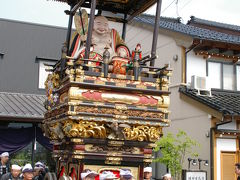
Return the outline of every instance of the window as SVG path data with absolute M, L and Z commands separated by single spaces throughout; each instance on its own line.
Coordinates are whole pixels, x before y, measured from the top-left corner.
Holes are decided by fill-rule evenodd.
M 232 63 L 222 62 L 218 62 L 209 60 L 207 65 L 207 69 L 209 84 L 211 88 L 214 88 L 228 90 L 240 90 L 240 67 L 239 65 L 235 65 Z
M 237 90 L 240 91 L 240 65 L 237 65 L 236 68 L 236 76 L 237 86 Z
M 223 89 L 230 90 L 234 90 L 234 78 L 233 69 L 233 65 L 231 65 L 223 64 Z
M 221 88 L 221 65 L 220 63 L 210 62 L 208 64 L 208 77 L 209 83 L 207 84 L 209 84 L 211 88 L 219 88 L 217 89 Z
M 44 84 L 47 77 L 50 72 L 46 71 L 46 70 L 50 68 L 44 64 L 47 64 L 52 65 L 56 63 L 53 61 L 47 61 L 43 60 L 45 61 L 39 61 L 39 81 L 38 88 L 43 89 L 45 88 L 45 85 Z

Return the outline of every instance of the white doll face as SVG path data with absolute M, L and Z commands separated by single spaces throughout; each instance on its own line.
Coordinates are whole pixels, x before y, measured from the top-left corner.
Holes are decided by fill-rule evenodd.
M 95 32 L 102 35 L 107 33 L 109 32 L 109 28 L 108 21 L 105 17 L 101 16 L 97 16 L 94 21 L 94 26 L 93 28 Z

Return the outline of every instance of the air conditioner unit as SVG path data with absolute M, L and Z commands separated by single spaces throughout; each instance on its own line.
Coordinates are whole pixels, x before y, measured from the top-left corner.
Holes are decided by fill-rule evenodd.
M 194 75 L 192 76 L 191 77 L 191 87 L 192 89 L 196 89 L 198 93 L 198 95 L 206 95 L 206 92 L 208 92 L 207 94 L 211 96 L 211 92 L 208 86 L 207 77 L 202 77 Z M 203 92 L 205 93 L 202 93 Z

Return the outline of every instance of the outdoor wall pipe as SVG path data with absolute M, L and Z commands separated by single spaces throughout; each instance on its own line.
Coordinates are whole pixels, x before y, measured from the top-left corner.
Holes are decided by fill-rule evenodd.
M 160 20 L 160 14 L 161 10 L 162 0 L 158 0 L 157 3 L 156 13 L 155 20 L 154 31 L 153 35 L 152 46 L 151 57 L 155 57 L 156 55 L 156 49 L 158 37 L 158 32 Z M 155 62 L 155 60 L 154 60 L 150 62 L 150 66 L 154 66 Z
M 211 178 L 209 179 L 214 180 L 214 155 L 213 157 L 214 153 L 213 154 L 214 147 L 214 143 L 213 138 L 215 127 L 211 127 L 210 130 L 210 168 Z
M 185 83 L 187 83 L 187 55 L 188 53 L 196 48 L 201 44 L 202 44 L 202 40 L 200 40 L 200 42 L 189 49 L 187 50 L 185 50 Z
M 94 22 L 95 13 L 96 5 L 96 0 L 92 0 L 91 3 L 91 7 L 90 18 L 89 22 L 88 31 L 86 45 L 85 57 L 83 58 L 88 59 L 89 57 L 91 43 L 92 33 Z M 85 64 L 88 64 L 86 63 L 88 62 L 84 61 Z

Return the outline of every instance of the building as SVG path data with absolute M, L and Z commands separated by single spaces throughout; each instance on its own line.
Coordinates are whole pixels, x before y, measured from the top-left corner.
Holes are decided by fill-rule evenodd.
M 45 110 L 43 104 L 45 100 L 44 79 L 46 75 L 44 63 L 55 63 L 61 56 L 61 46 L 64 41 L 66 34 L 66 29 L 62 28 L 22 22 L 4 19 L 0 19 L 0 99 L 0 137 L 0 152 L 7 151 L 13 153 L 32 143 L 34 150 L 35 139 L 41 144 L 48 146 L 44 140 L 43 135 L 39 127 L 43 118 L 43 114 Z
M 239 26 L 225 24 L 199 19 L 191 16 L 191 20 L 186 25 L 177 20 L 161 20 L 159 27 L 159 34 L 160 32 L 159 43 L 160 43 L 158 52 L 159 58 L 156 63 L 162 64 L 167 63 L 173 68 L 173 75 L 170 86 L 171 96 L 170 114 L 171 126 L 165 131 L 170 131 L 175 133 L 180 129 L 186 131 L 189 136 L 198 141 L 201 145 L 199 152 L 199 158 L 206 160 L 210 160 L 210 166 L 207 167 L 201 166 L 202 170 L 207 170 L 208 174 L 208 179 L 216 180 L 225 179 L 232 179 L 236 178 L 233 170 L 235 163 L 239 161 L 239 122 L 239 114 L 240 108 L 238 104 L 239 94 L 239 64 L 238 62 L 240 49 Z M 137 21 L 143 23 L 152 25 L 153 22 L 151 17 L 146 15 L 138 17 Z M 190 168 L 198 169 L 199 166 Z M 184 167 L 187 168 L 187 162 Z
M 239 26 L 225 24 L 203 20 L 192 17 L 188 24 L 181 23 L 180 19 L 166 18 L 161 18 L 159 26 L 159 32 L 157 50 L 158 58 L 155 63 L 156 66 L 161 66 L 168 63 L 173 70 L 170 88 L 171 93 L 170 118 L 172 122 L 170 127 L 164 131 L 177 133 L 178 129 L 186 131 L 189 136 L 198 141 L 201 145 L 199 152 L 199 158 L 210 161 L 210 167 L 201 166 L 203 170 L 207 170 L 208 174 L 208 179 L 217 180 L 226 178 L 231 179 L 235 176 L 232 169 L 239 158 L 239 142 L 238 138 L 239 132 L 239 98 L 240 80 L 238 59 L 240 58 L 240 45 Z M 20 22 L 8 20 L 0 19 L 0 41 L 5 43 L 0 43 L 0 93 L 0 120 L 1 128 L 16 126 L 35 127 L 42 121 L 44 109 L 42 105 L 44 100 L 43 79 L 42 73 L 46 75 L 44 68 L 44 63 L 55 63 L 61 56 L 61 48 L 66 36 L 66 29 L 62 28 Z M 143 57 L 151 53 L 152 32 L 154 20 L 154 17 L 149 15 L 142 15 L 134 19 L 132 23 L 127 25 L 126 42 L 132 51 L 138 43 L 141 42 Z M 204 83 L 207 78 L 210 85 L 204 87 L 201 83 L 194 86 L 190 86 L 194 74 L 193 81 L 199 79 Z M 162 174 L 159 173 L 160 165 L 155 166 L 154 178 L 160 179 Z M 121 33 L 121 25 L 116 23 L 111 23 L 111 27 L 116 28 Z M 184 168 L 189 167 L 186 161 Z M 197 169 L 199 167 L 190 167 Z

